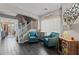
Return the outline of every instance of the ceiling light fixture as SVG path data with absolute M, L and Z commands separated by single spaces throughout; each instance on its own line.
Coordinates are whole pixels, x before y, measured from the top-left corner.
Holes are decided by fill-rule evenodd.
M 46 8 L 44 8 L 44 10 L 49 10 Z

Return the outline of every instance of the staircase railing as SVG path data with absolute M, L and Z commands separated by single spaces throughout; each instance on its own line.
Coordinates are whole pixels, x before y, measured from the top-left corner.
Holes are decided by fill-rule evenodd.
M 28 32 L 31 28 L 31 21 L 28 25 L 27 23 L 27 30 Z

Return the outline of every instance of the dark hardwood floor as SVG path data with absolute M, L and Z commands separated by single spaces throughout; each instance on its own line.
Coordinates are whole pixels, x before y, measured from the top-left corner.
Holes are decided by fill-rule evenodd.
M 5 39 L 1 39 L 0 42 L 0 55 L 57 55 L 58 54 L 55 49 L 51 49 L 44 47 L 42 42 L 35 43 L 31 44 L 26 43 L 22 44 L 18 44 L 15 39 L 15 37 L 11 36 L 6 37 Z

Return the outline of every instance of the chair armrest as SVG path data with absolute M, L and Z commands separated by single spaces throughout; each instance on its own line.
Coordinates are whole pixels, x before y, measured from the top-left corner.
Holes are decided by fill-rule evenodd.
M 58 39 L 58 37 L 50 37 L 48 38 L 49 40 L 54 39 Z
M 30 34 L 27 35 L 30 37 Z
M 48 39 L 54 39 L 52 37 L 48 37 Z
M 54 39 L 58 38 L 57 39 L 60 37 L 53 37 Z

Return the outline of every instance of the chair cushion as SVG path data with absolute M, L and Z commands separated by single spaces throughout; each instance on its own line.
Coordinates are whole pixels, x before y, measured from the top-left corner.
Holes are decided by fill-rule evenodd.
M 31 40 L 33 38 L 37 38 L 34 36 L 30 36 Z

